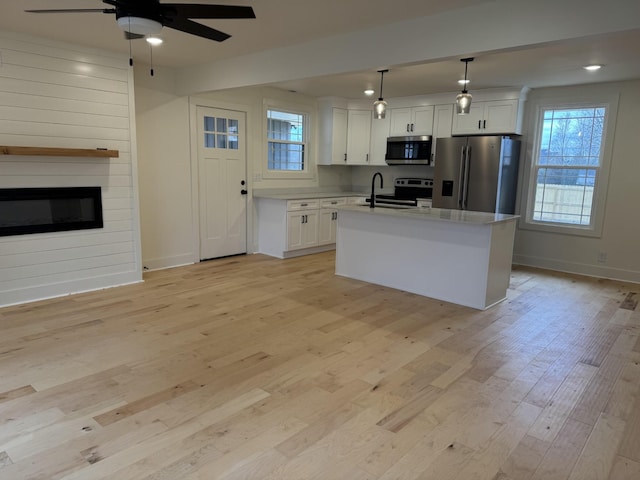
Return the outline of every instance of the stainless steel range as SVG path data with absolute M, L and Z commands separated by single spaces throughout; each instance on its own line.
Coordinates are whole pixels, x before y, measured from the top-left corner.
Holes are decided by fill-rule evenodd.
M 375 195 L 375 204 L 383 206 L 390 205 L 410 207 L 427 206 L 431 206 L 431 202 L 433 187 L 433 179 L 429 178 L 397 178 L 394 183 L 394 195 L 379 194 Z M 370 203 L 370 199 L 366 199 L 367 203 Z

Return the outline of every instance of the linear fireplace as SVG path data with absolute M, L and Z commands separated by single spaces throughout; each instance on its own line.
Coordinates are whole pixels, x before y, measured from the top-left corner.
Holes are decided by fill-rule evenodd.
M 103 222 L 101 192 L 101 187 L 55 187 L 51 188 L 18 188 L 0 189 L 0 236 L 18 235 L 62 231 L 102 228 Z

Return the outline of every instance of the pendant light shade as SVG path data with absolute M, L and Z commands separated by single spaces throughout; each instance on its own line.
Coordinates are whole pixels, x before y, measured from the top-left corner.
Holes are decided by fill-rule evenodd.
M 467 71 L 468 63 L 473 61 L 475 59 L 473 57 L 461 59 L 462 62 L 465 62 L 465 70 L 464 85 L 463 89 L 461 93 L 457 95 L 456 100 L 456 113 L 460 115 L 468 114 L 470 112 L 470 108 L 472 99 L 472 95 L 468 92 L 466 87 L 467 83 Z
M 382 93 L 383 83 L 383 79 L 384 73 L 388 72 L 388 68 L 387 70 L 381 70 L 377 71 L 381 74 L 380 96 L 374 104 L 374 119 L 384 119 L 386 115 L 387 102 L 383 100 Z

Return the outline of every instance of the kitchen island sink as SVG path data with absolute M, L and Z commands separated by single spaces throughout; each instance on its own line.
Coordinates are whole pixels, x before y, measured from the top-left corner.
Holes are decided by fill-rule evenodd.
M 399 208 L 384 206 L 374 207 L 350 205 L 339 208 L 336 238 L 336 274 L 398 289 L 478 309 L 485 309 L 505 299 L 510 277 L 516 216 L 512 215 L 432 208 Z

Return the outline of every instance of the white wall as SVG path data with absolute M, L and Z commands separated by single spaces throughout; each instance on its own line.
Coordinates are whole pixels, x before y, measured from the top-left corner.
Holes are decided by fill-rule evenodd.
M 0 237 L 0 305 L 18 303 L 76 292 L 140 281 L 141 277 L 135 144 L 135 126 L 133 122 L 133 77 L 126 58 L 79 47 L 7 32 L 0 32 L 0 52 L 2 56 L 0 71 L 0 145 L 82 148 L 107 148 L 119 151 L 119 159 L 24 156 L 0 156 L 0 188 L 82 186 L 101 186 L 102 190 L 104 228 L 80 231 Z
M 257 252 L 257 240 L 255 211 L 252 194 L 252 189 L 287 188 L 312 188 L 349 187 L 351 183 L 351 169 L 345 168 L 316 167 L 317 103 L 315 99 L 276 89 L 263 87 L 225 90 L 192 97 L 179 96 L 174 93 L 175 70 L 156 68 L 154 77 L 150 77 L 148 67 L 137 64 L 135 71 L 136 93 L 136 118 L 138 134 L 138 158 L 140 173 L 140 191 L 143 265 L 150 269 L 164 268 L 199 261 L 199 256 L 196 250 L 198 230 L 197 219 L 194 213 L 198 199 L 194 198 L 189 127 L 195 104 L 247 112 L 247 144 L 248 220 L 248 252 Z M 312 174 L 311 178 L 289 179 L 268 178 L 264 175 L 266 158 L 263 139 L 263 99 L 271 99 L 291 105 L 303 105 L 311 111 L 311 138 L 310 167 Z
M 575 87 L 536 89 L 531 92 L 527 104 L 531 105 L 537 101 L 560 96 L 589 95 L 597 96 L 602 93 L 619 93 L 619 100 L 605 214 L 603 231 L 601 238 L 593 238 L 517 229 L 513 258 L 516 263 L 609 278 L 640 282 L 640 256 L 637 251 L 640 244 L 640 225 L 637 208 L 640 203 L 640 189 L 637 184 L 640 177 L 640 155 L 638 149 L 638 126 L 640 122 L 640 80 L 626 82 L 597 84 Z M 525 140 L 526 164 L 530 161 L 533 133 L 533 111 L 528 111 Z M 597 263 L 599 252 L 607 254 L 607 263 Z M 524 198 L 520 210 L 524 212 Z M 523 172 L 526 182 L 526 168 Z
M 155 77 L 150 77 L 148 67 L 136 65 L 134 72 L 136 85 L 136 118 L 138 151 L 142 254 L 142 263 L 145 268 L 154 269 L 194 263 L 193 221 L 192 214 L 189 120 L 189 98 L 172 95 L 174 73 L 172 69 L 155 68 Z

